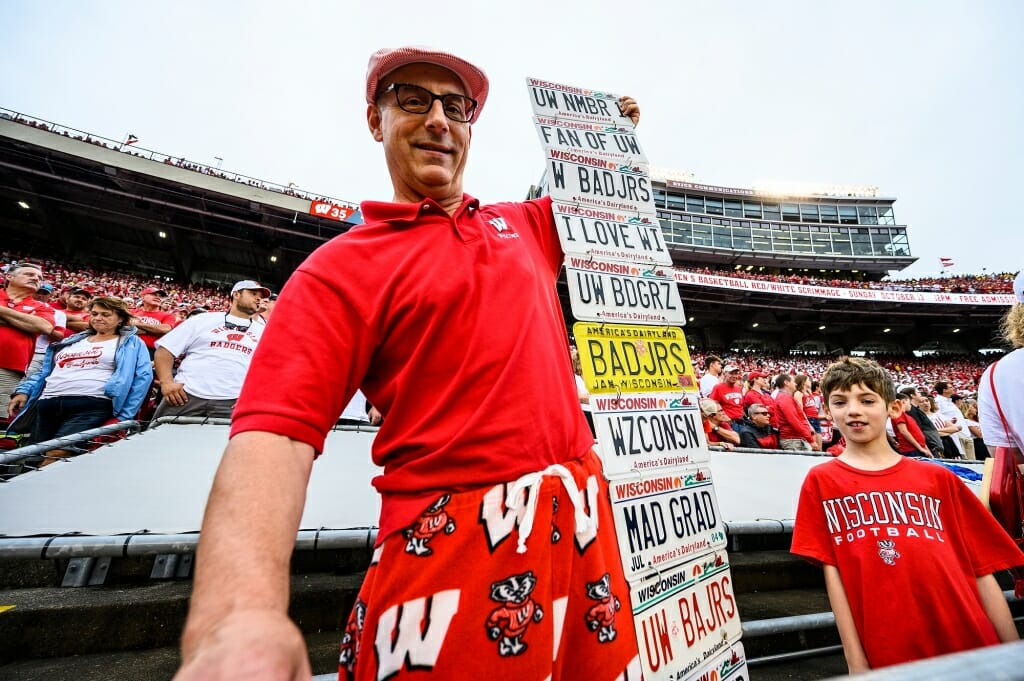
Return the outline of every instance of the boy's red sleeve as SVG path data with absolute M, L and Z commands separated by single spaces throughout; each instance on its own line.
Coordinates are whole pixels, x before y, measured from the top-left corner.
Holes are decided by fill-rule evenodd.
M 819 484 L 818 466 L 808 472 L 801 488 L 790 552 L 819 565 L 823 564 L 836 565 L 836 558 L 827 529 Z

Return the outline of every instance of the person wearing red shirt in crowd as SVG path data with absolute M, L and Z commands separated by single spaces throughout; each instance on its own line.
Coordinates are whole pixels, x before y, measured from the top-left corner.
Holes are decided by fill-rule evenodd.
M 139 337 L 145 344 L 152 359 L 155 350 L 155 344 L 158 339 L 170 331 L 177 321 L 174 313 L 162 311 L 161 304 L 167 292 L 157 287 L 147 287 L 141 293 L 142 306 L 131 310 L 130 311 L 134 318 L 133 325 L 137 328 Z
M 708 398 L 713 400 L 719 404 L 730 420 L 737 424 L 741 422 L 744 414 L 743 405 L 742 377 L 739 366 L 729 364 L 723 370 L 724 381 L 715 386 Z
M 816 444 L 813 431 L 802 409 L 798 407 L 794 397 L 796 390 L 794 378 L 788 374 L 781 374 L 775 378 L 775 386 L 779 391 L 775 399 L 775 409 L 773 413 L 774 425 L 779 429 L 780 447 L 785 450 L 800 451 L 818 451 L 821 446 Z
M 64 309 L 67 319 L 66 327 L 75 333 L 89 329 L 90 312 L 87 308 L 93 296 L 93 292 L 81 286 L 72 286 L 66 293 Z
M 927 449 L 925 436 L 918 424 L 909 414 L 911 407 L 911 400 L 909 396 L 901 393 L 898 397 L 901 412 L 896 416 L 891 416 L 890 418 L 897 443 L 897 449 L 903 456 L 922 456 L 933 458 L 932 453 Z
M 43 279 L 42 268 L 32 264 L 24 263 L 12 265 L 7 271 L 5 288 L 0 291 L 0 419 L 9 419 L 8 406 L 12 393 L 23 378 L 32 359 L 36 338 L 41 334 L 50 334 L 54 328 L 54 311 L 47 303 L 38 301 L 34 297 Z
M 577 394 L 556 284 L 564 260 L 550 198 L 486 205 L 464 192 L 462 177 L 476 120 L 489 90 L 483 71 L 450 53 L 409 47 L 380 50 L 371 57 L 365 85 L 367 123 L 372 137 L 381 144 L 393 187 L 391 202 L 363 201 L 363 223 L 318 248 L 290 277 L 254 357 L 235 409 L 229 442 L 220 463 L 206 509 L 177 681 L 237 677 L 309 678 L 309 660 L 300 631 L 287 617 L 288 566 L 315 458 L 345 405 L 359 388 L 384 417 L 371 451 L 382 472 L 373 480 L 382 500 L 375 550 L 355 601 L 339 657 L 339 679 L 365 681 L 383 678 L 532 678 L 608 680 L 641 675 L 637 638 L 627 608 L 593 619 L 595 600 L 627 604 L 629 591 L 620 559 L 606 482 Z M 638 121 L 640 111 L 630 98 L 619 99 L 620 114 Z M 312 323 L 310 301 L 330 324 Z M 430 614 L 412 613 L 419 602 Z
M 740 435 L 732 429 L 730 419 L 719 403 L 712 399 L 701 399 L 700 404 L 703 420 L 703 427 L 709 445 L 719 445 L 728 450 L 740 444 Z
M 748 375 L 748 380 L 751 388 L 744 393 L 742 401 L 742 406 L 744 413 L 749 413 L 749 408 L 755 404 L 760 404 L 766 407 L 769 413 L 774 409 L 774 401 L 769 390 L 768 375 L 755 370 Z

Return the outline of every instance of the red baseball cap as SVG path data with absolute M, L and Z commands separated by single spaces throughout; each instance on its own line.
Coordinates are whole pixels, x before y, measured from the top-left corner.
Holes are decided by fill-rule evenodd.
M 159 295 L 163 297 L 167 295 L 163 289 L 156 287 L 147 287 L 141 291 L 140 295 L 155 294 Z
M 483 70 L 453 54 L 429 48 L 408 46 L 396 48 L 383 48 L 372 54 L 369 60 L 366 77 L 366 100 L 368 104 L 375 104 L 382 77 L 405 65 L 416 63 L 425 63 L 437 65 L 454 73 L 462 82 L 468 96 L 476 100 L 477 106 L 473 116 L 473 121 L 478 120 L 487 98 L 489 90 L 489 81 Z
M 752 381 L 759 378 L 768 378 L 768 375 L 760 372 L 755 371 L 748 374 L 748 380 Z

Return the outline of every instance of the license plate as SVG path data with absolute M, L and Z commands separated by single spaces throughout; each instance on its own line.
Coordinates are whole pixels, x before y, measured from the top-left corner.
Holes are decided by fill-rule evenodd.
M 685 670 L 712 658 L 742 638 L 742 624 L 738 613 L 726 551 L 717 551 L 671 569 L 650 575 L 631 584 L 632 609 L 644 675 L 649 681 L 688 678 Z

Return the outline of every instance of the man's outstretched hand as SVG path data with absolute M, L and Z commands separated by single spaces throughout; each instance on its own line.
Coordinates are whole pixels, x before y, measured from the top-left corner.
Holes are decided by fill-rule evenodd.
M 230 679 L 245 679 L 249 681 L 309 681 L 312 675 L 305 643 L 299 630 L 285 614 L 268 610 L 241 610 L 232 613 L 197 640 L 190 640 L 190 633 L 186 631 L 183 647 L 183 662 L 173 681 L 226 681 Z

